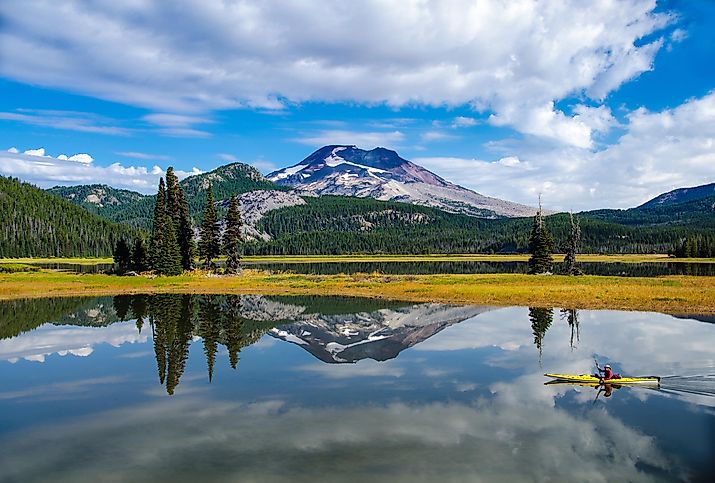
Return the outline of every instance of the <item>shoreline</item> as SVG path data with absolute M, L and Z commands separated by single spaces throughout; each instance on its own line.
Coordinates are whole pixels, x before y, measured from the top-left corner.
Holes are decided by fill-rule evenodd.
M 425 254 L 415 255 L 393 254 L 357 254 L 353 255 L 274 255 L 246 256 L 241 259 L 245 264 L 266 263 L 341 263 L 364 262 L 457 262 L 461 261 L 488 262 L 525 262 L 529 260 L 530 254 Z M 664 254 L 579 254 L 576 262 L 594 263 L 715 263 L 715 258 L 677 258 Z M 0 264 L 54 264 L 76 264 L 80 265 L 111 264 L 114 260 L 110 257 L 56 257 L 24 257 L 20 258 L 0 258 Z M 562 262 L 564 254 L 553 254 L 555 263 Z M 224 259 L 220 256 L 217 260 Z
M 217 276 L 198 271 L 174 277 L 126 277 L 98 274 L 77 274 L 48 271 L 0 274 L 0 300 L 49 297 L 119 295 L 128 294 L 181 293 L 291 295 L 331 295 L 375 298 L 419 302 L 435 302 L 503 306 L 519 306 L 651 311 L 666 313 L 715 314 L 715 277 L 666 276 L 658 277 L 566 276 L 562 275 L 540 276 L 516 274 L 441 275 L 392 275 L 378 274 L 304 275 L 289 273 L 270 273 L 245 268 L 239 276 Z

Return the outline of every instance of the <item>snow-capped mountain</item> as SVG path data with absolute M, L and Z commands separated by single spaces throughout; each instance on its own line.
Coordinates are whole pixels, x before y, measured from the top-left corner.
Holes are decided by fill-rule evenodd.
M 368 313 L 364 312 L 338 315 L 310 314 L 306 313 L 292 317 L 292 323 L 276 327 L 267 333 L 276 338 L 298 345 L 323 362 L 332 363 L 353 363 L 363 359 L 383 361 L 395 358 L 400 352 L 429 338 L 449 326 L 471 318 L 492 309 L 490 307 L 474 306 L 455 306 L 433 303 L 425 303 L 394 309 L 383 309 Z
M 508 217 L 531 216 L 535 213 L 535 208 L 486 196 L 447 181 L 426 169 L 400 157 L 395 151 L 379 147 L 368 151 L 353 146 L 331 145 L 317 150 L 298 164 L 269 174 L 267 178 L 276 183 L 289 186 L 313 195 L 338 195 L 374 198 L 380 200 L 390 200 L 435 207 L 445 211 L 489 218 L 504 216 Z

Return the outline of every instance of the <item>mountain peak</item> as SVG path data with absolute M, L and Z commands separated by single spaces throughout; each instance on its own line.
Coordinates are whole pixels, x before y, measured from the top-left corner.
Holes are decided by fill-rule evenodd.
M 352 145 L 327 145 L 317 150 L 297 164 L 268 174 L 268 180 L 316 195 L 340 195 L 399 201 L 438 208 L 445 211 L 489 218 L 504 216 L 529 216 L 536 212 L 533 208 L 485 196 L 447 181 L 426 169 L 403 158 L 395 151 L 380 146 L 370 150 L 364 150 Z
M 265 182 L 266 180 L 264 176 L 253 166 L 239 162 L 235 162 L 220 166 L 211 171 L 187 177 L 184 181 L 190 180 L 194 178 L 215 179 L 219 178 L 222 179 L 226 178 L 229 179 L 248 178 L 254 181 Z

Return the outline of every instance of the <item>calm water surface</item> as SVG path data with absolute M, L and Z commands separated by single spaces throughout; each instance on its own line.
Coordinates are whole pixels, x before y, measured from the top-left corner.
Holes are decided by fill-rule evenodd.
M 0 303 L 0 481 L 440 481 L 715 481 L 715 325 L 706 317 L 665 315 L 652 313 L 416 304 L 345 298 L 163 295 L 27 300 Z M 594 357 L 627 375 L 665 375 L 661 388 L 611 388 L 610 392 L 574 385 L 545 385 L 544 372 L 580 373 L 592 371 Z
M 484 262 L 472 261 L 438 262 L 425 261 L 413 262 L 303 262 L 281 263 L 243 262 L 244 267 L 265 270 L 310 274 L 322 274 L 327 275 L 336 274 L 369 273 L 378 272 L 386 274 L 480 274 L 503 273 L 527 273 L 528 267 L 526 262 L 506 262 L 496 261 Z M 607 276 L 645 277 L 672 275 L 715 276 L 715 263 L 662 262 L 628 263 L 615 262 L 611 263 L 601 263 L 586 262 L 578 264 L 584 274 Z M 42 268 L 79 273 L 101 273 L 112 269 L 112 264 L 39 263 Z M 562 263 L 556 263 L 554 269 L 557 274 L 562 270 Z
M 467 261 L 443 262 L 420 261 L 416 262 L 357 262 L 321 262 L 275 263 L 245 262 L 244 267 L 304 274 L 336 274 L 369 273 L 378 272 L 386 274 L 481 274 L 504 273 L 528 273 L 528 262 L 504 262 L 500 261 L 488 262 Z M 635 263 L 623 263 L 619 262 L 605 263 L 584 262 L 577 264 L 584 274 L 605 276 L 648 277 L 671 275 L 715 276 L 715 263 L 659 262 Z M 562 263 L 554 263 L 554 273 L 563 272 Z

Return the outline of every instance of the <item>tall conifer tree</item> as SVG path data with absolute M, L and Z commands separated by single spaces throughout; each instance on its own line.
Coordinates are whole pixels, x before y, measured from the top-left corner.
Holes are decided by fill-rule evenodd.
M 166 193 L 164 179 L 160 178 L 159 186 L 155 204 L 151 236 L 150 240 L 149 255 L 150 263 L 152 268 L 156 269 L 159 262 L 162 248 L 164 244 L 163 239 L 165 233 L 166 211 Z
M 193 267 L 193 261 L 195 254 L 195 244 L 193 240 L 193 226 L 189 211 L 189 207 L 183 189 L 179 183 L 178 177 L 174 173 L 173 167 L 168 167 L 166 174 L 166 209 L 167 215 L 171 216 L 176 232 L 176 236 L 180 249 L 182 268 L 190 271 Z
M 539 199 L 539 207 L 534 219 L 532 230 L 529 239 L 529 252 L 531 256 L 528 262 L 528 272 L 531 274 L 542 274 L 551 273 L 553 269 L 553 260 L 552 256 L 553 248 L 553 243 L 551 235 L 545 225 L 541 206 L 541 202 Z
M 219 256 L 220 252 L 220 243 L 219 228 L 211 183 L 207 189 L 207 196 L 206 207 L 204 211 L 201 229 L 199 247 L 199 255 L 206 269 L 211 269 L 213 265 L 213 259 Z
M 182 273 L 181 257 L 179 245 L 176 237 L 176 233 L 172 218 L 168 216 L 165 219 L 165 226 L 166 232 L 163 237 L 163 244 L 160 253 L 159 261 L 156 268 L 160 274 L 169 276 L 178 275 Z
M 132 269 L 138 272 L 141 272 L 149 270 L 148 255 L 147 249 L 142 236 L 137 236 L 134 241 L 134 244 L 132 250 Z
M 227 272 L 234 273 L 239 270 L 240 266 L 241 250 L 241 218 L 237 200 L 235 195 L 231 195 L 228 210 L 226 217 L 226 224 L 223 236 L 223 253 L 227 256 L 226 265 Z
M 183 270 L 190 270 L 194 268 L 194 259 L 196 248 L 195 243 L 193 239 L 194 235 L 193 225 L 189 210 L 188 202 L 180 185 L 177 185 L 177 197 L 179 205 L 177 228 L 177 237 L 180 249 Z
M 167 214 L 172 217 L 175 225 L 176 226 L 178 220 L 179 208 L 178 190 L 180 189 L 177 177 L 174 172 L 173 167 L 169 166 L 166 172 L 166 198 Z
M 117 243 L 114 250 L 113 256 L 114 262 L 117 266 L 117 273 L 122 274 L 129 270 L 131 265 L 131 254 L 130 249 L 125 239 L 121 238 Z

